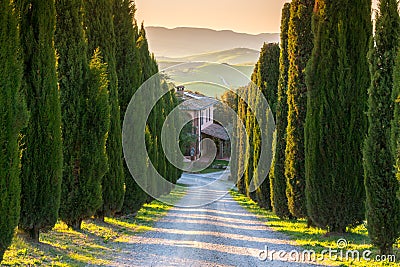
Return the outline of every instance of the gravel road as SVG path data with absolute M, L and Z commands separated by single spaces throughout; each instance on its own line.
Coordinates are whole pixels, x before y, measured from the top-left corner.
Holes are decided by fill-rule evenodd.
M 307 263 L 289 260 L 288 256 L 279 257 L 278 252 L 282 250 L 288 253 L 294 250 L 302 253 L 302 248 L 291 245 L 287 237 L 270 229 L 255 216 L 247 211 L 234 201 L 230 195 L 223 188 L 223 184 L 209 188 L 189 187 L 188 193 L 180 201 L 176 206 L 169 211 L 168 215 L 156 223 L 153 230 L 133 237 L 127 243 L 121 243 L 121 247 L 113 264 L 115 266 L 259 266 L 285 267 L 304 266 L 317 266 L 311 262 Z M 185 174 L 179 182 L 192 186 L 196 184 L 209 183 L 210 179 L 213 179 L 213 175 L 193 175 Z M 198 199 L 214 198 L 217 194 L 221 199 L 200 207 L 188 207 L 188 203 L 196 203 Z

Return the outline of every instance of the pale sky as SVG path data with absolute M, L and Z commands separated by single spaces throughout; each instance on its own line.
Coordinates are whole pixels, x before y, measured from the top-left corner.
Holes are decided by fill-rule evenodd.
M 182 27 L 189 27 L 208 28 L 218 30 L 232 30 L 238 32 L 254 34 L 263 33 L 276 33 L 280 32 L 280 24 L 281 10 L 285 2 L 290 2 L 290 0 L 135 0 L 137 10 L 136 19 L 140 24 L 143 20 L 146 26 L 161 26 L 169 28 Z
M 144 20 L 145 26 L 161 26 L 169 28 L 182 27 L 188 27 L 209 28 L 217 30 L 231 30 L 239 32 L 255 34 L 269 32 L 280 32 L 280 24 L 281 10 L 285 2 L 291 2 L 283 0 L 135 0 L 137 10 L 136 19 L 140 23 Z

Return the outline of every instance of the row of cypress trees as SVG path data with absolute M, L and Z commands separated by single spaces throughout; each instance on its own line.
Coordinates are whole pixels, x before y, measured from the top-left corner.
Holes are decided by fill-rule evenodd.
M 333 1 L 294 0 L 284 5 L 282 12 L 280 56 L 266 57 L 267 51 L 272 45 L 265 45 L 262 50 L 252 80 L 263 92 L 275 114 L 276 124 L 273 164 L 267 180 L 271 189 L 262 186 L 253 193 L 249 192 L 249 180 L 256 171 L 259 152 L 259 131 L 260 123 L 255 120 L 256 106 L 253 110 L 248 107 L 257 103 L 257 95 L 251 85 L 247 88 L 243 98 L 238 98 L 238 116 L 245 124 L 250 143 L 244 151 L 244 130 L 238 128 L 234 136 L 236 143 L 234 149 L 237 155 L 233 159 L 233 174 L 238 181 L 238 189 L 252 198 L 263 207 L 272 210 L 283 219 L 306 218 L 310 225 L 325 229 L 332 233 L 344 233 L 348 229 L 367 220 L 368 231 L 372 241 L 385 256 L 389 253 L 400 234 L 399 165 L 400 89 L 399 17 L 396 0 L 380 0 L 376 21 L 375 33 L 372 37 L 371 0 L 345 1 Z M 273 66 L 279 57 L 279 81 Z M 249 160 L 246 170 L 239 165 L 245 158 Z M 262 88 L 272 80 L 277 81 L 266 91 Z M 260 64 L 268 59 L 269 65 Z
M 135 6 L 131 0 L 104 0 L 100 1 L 84 0 L 22 0 L 16 1 L 6 0 L 1 2 L 0 18 L 1 88 L 0 96 L 1 129 L 0 138 L 1 146 L 0 197 L 0 260 L 11 241 L 17 225 L 34 240 L 38 242 L 40 231 L 51 229 L 59 218 L 72 228 L 79 229 L 83 220 L 94 216 L 99 219 L 121 213 L 128 214 L 135 213 L 147 201 L 152 200 L 136 184 L 125 164 L 122 152 L 122 122 L 130 100 L 142 83 L 159 71 L 153 55 L 149 52 L 144 26 L 139 30 L 135 20 Z M 155 106 L 153 114 L 148 120 L 149 130 L 148 135 L 150 140 L 158 140 L 160 135 L 159 129 L 168 114 L 177 104 L 174 94 L 170 92 Z M 162 156 L 161 142 L 150 142 L 147 147 L 152 153 L 152 160 L 164 177 L 175 183 L 180 175 L 179 171 Z M 159 195 L 169 193 L 171 188 L 160 190 Z
M 268 139 L 268 131 L 261 132 L 259 128 L 267 129 L 271 122 L 257 120 L 256 115 L 260 112 L 267 112 L 266 120 L 273 119 L 268 117 L 269 109 L 274 115 L 277 107 L 277 95 L 279 76 L 279 65 L 280 49 L 278 44 L 273 43 L 264 44 L 261 50 L 259 59 L 252 75 L 252 84 L 245 88 L 241 88 L 243 97 L 237 99 L 237 111 L 238 117 L 245 123 L 245 130 L 241 127 L 236 127 L 236 132 L 234 136 L 237 147 L 233 147 L 235 156 L 231 159 L 233 171 L 231 175 L 237 179 L 238 190 L 242 193 L 250 197 L 261 206 L 267 209 L 271 209 L 270 186 L 270 180 L 265 178 L 255 192 L 251 192 L 251 183 L 252 179 L 257 185 L 267 174 L 262 171 L 264 168 L 258 166 L 258 162 L 260 157 L 262 141 Z M 261 97 L 268 99 L 269 108 L 262 106 Z M 246 134 L 248 137 L 248 145 L 245 147 L 246 139 Z M 237 177 L 240 173 L 244 173 L 242 177 Z M 257 116 L 260 118 L 264 116 Z

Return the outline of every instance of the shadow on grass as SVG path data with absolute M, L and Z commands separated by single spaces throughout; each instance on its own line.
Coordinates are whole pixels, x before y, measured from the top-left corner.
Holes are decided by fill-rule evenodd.
M 67 266 L 109 265 L 112 261 L 112 252 L 119 248 L 118 246 L 120 238 L 129 239 L 131 236 L 144 231 L 150 230 L 152 225 L 168 212 L 171 207 L 163 203 L 154 200 L 153 202 L 146 204 L 137 212 L 136 216 L 128 216 L 125 218 L 105 218 L 105 222 L 93 220 L 88 220 L 83 222 L 81 230 L 77 231 L 70 229 L 62 222 L 57 223 L 53 230 L 40 235 L 40 243 L 32 242 L 19 234 L 16 235 L 10 248 L 6 251 L 3 261 L 1 262 L 2 266 L 58 266 L 62 267 Z M 173 204 L 185 195 L 185 191 L 174 191 L 168 197 Z

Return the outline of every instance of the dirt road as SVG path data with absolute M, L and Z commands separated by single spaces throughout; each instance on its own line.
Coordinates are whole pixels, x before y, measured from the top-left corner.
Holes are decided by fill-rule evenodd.
M 133 237 L 122 246 L 118 258 L 115 262 L 115 266 L 258 266 L 289 267 L 298 266 L 316 266 L 313 264 L 289 260 L 288 252 L 295 251 L 302 252 L 301 248 L 290 245 L 289 240 L 283 235 L 268 228 L 252 214 L 247 211 L 234 201 L 230 195 L 225 193 L 222 185 L 220 190 L 205 188 L 189 189 L 187 195 L 181 199 L 177 206 L 171 209 L 166 217 L 156 223 L 153 230 Z M 179 182 L 189 185 L 209 183 L 210 179 L 214 179 L 212 175 L 191 175 L 185 174 Z M 205 206 L 188 208 L 188 203 L 195 202 L 199 199 L 205 199 L 214 197 L 219 194 L 222 198 Z M 277 252 L 282 250 L 286 252 L 280 257 Z

